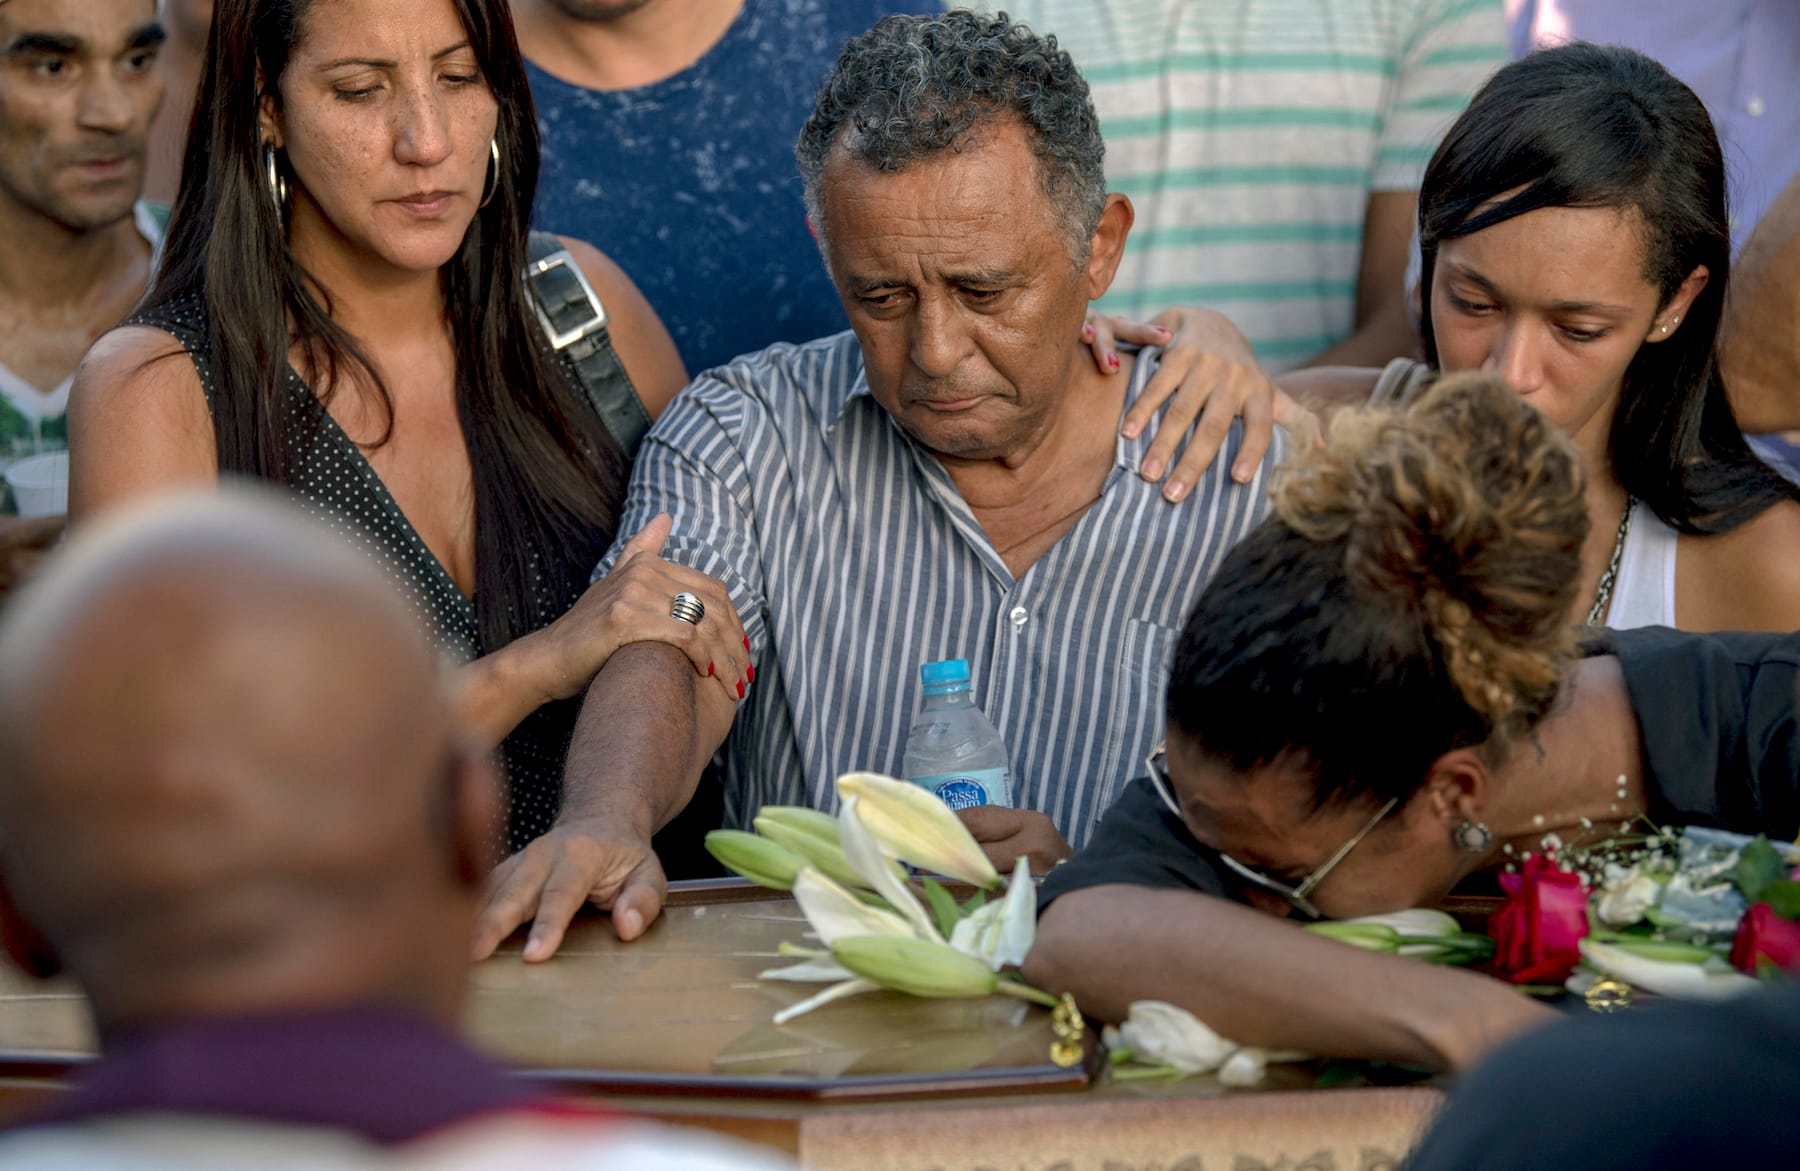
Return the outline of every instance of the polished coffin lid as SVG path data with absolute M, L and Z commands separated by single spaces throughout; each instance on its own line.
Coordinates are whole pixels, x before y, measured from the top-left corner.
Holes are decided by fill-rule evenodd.
M 778 954 L 782 941 L 807 945 L 807 924 L 791 897 L 734 881 L 676 884 L 661 918 L 641 940 L 621 945 L 603 917 L 576 922 L 554 961 L 529 966 L 520 960 L 521 936 L 473 969 L 464 1029 L 476 1045 L 536 1080 L 603 1093 L 808 1098 L 898 1097 L 1084 1086 L 1097 1048 L 1089 1039 L 1083 1064 L 1066 1070 L 1049 1058 L 1055 1040 L 1050 1013 L 1004 995 L 978 1000 L 924 1000 L 886 992 L 840 1000 L 779 1027 L 770 1022 L 777 1010 L 821 991 L 823 986 L 758 980 L 759 971 L 795 962 Z M 0 970 L 0 1076 L 58 1076 L 84 1063 L 95 1049 L 82 996 L 65 982 L 40 983 L 7 967 Z

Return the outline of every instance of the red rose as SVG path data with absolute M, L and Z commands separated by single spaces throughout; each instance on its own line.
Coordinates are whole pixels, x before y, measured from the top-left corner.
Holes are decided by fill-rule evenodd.
M 1519 872 L 1500 875 L 1500 882 L 1508 897 L 1501 910 L 1489 920 L 1489 933 L 1496 942 L 1494 974 L 1518 984 L 1550 983 L 1564 981 L 1580 959 L 1578 942 L 1588 934 L 1588 892 L 1578 875 L 1564 869 L 1550 856 L 1535 855 L 1526 861 Z
M 1759 959 L 1765 958 L 1783 970 L 1800 972 L 1800 922 L 1784 919 L 1767 903 L 1757 903 L 1751 907 L 1740 922 L 1729 957 L 1734 966 L 1751 975 L 1756 975 Z

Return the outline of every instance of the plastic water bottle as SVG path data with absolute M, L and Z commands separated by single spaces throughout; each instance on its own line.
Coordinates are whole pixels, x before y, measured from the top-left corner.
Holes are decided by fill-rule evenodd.
M 973 702 L 969 665 L 964 659 L 924 664 L 920 669 L 922 705 L 908 736 L 903 763 L 904 777 L 936 794 L 953 809 L 984 805 L 1011 806 L 1007 750 L 996 729 Z

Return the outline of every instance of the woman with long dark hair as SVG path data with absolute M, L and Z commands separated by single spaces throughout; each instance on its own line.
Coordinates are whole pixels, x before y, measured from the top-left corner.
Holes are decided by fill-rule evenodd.
M 1535 54 L 1497 73 L 1453 127 L 1427 169 L 1421 192 L 1423 332 L 1427 362 L 1448 371 L 1488 365 L 1572 435 L 1589 473 L 1589 506 L 1595 529 L 1583 557 L 1582 616 L 1618 626 L 1665 625 L 1693 629 L 1796 629 L 1800 617 L 1800 491 L 1752 454 L 1732 413 L 1715 355 L 1731 259 L 1724 161 L 1710 118 L 1694 93 L 1650 58 L 1627 49 L 1576 44 Z
M 737 616 L 716 581 L 657 559 L 667 522 L 647 528 L 612 575 L 589 588 L 589 573 L 614 537 L 627 464 L 586 378 L 550 346 L 524 280 L 539 138 L 523 66 L 503 0 L 219 0 L 161 271 L 136 318 L 100 341 L 83 366 L 71 400 L 72 511 L 78 518 L 162 486 L 235 473 L 288 486 L 311 512 L 358 539 L 391 571 L 459 672 L 460 700 L 471 736 L 504 744 L 510 782 L 508 840 L 514 848 L 547 830 L 559 808 L 561 762 L 578 695 L 615 647 L 646 638 L 678 645 L 737 700 L 752 677 Z M 625 379 L 652 415 L 686 382 L 667 332 L 626 277 L 587 244 L 562 241 L 607 308 L 605 379 Z M 704 602 L 697 624 L 672 615 L 682 591 Z
M 1800 629 L 1800 491 L 1754 456 L 1734 419 L 1715 355 L 1731 259 L 1725 169 L 1718 139 L 1700 99 L 1656 62 L 1629 49 L 1574 44 L 1535 53 L 1498 71 L 1449 130 L 1425 172 L 1419 194 L 1425 365 L 1400 359 L 1383 371 L 1331 369 L 1294 372 L 1276 380 L 1298 398 L 1318 407 L 1411 395 L 1441 371 L 1495 371 L 1571 436 L 1584 462 L 1592 530 L 1583 551 L 1572 618 L 1620 628 L 1659 624 L 1693 630 Z

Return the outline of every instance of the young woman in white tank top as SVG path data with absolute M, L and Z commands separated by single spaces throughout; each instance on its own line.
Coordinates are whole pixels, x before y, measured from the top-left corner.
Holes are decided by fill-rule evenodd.
M 1590 522 L 1574 619 L 1617 627 L 1668 625 L 1688 629 L 1800 630 L 1800 491 L 1751 453 L 1730 410 L 1713 353 L 1731 257 L 1722 156 L 1707 113 L 1693 93 L 1653 61 L 1630 50 L 1576 44 L 1535 54 L 1498 72 L 1445 137 L 1421 185 L 1422 327 L 1429 366 L 1401 358 L 1382 371 L 1302 371 L 1277 380 L 1296 397 L 1322 407 L 1363 398 L 1405 399 L 1439 370 L 1492 369 L 1569 434 L 1587 469 Z

